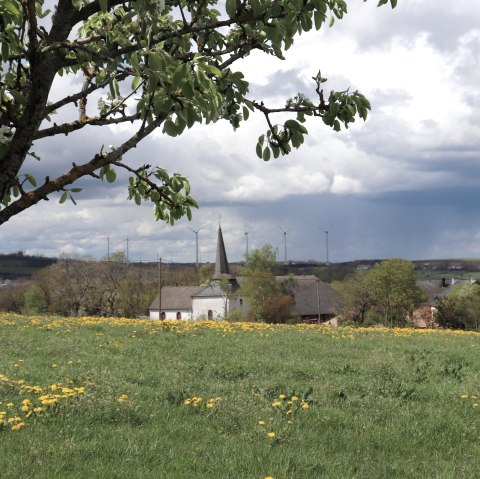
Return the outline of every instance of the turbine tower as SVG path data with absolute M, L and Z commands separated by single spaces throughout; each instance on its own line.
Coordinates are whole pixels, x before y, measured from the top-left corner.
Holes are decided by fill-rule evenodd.
M 206 225 L 203 226 L 197 230 L 191 229 L 193 228 L 187 228 L 195 234 L 196 240 L 196 268 L 198 271 L 199 261 L 199 250 L 198 237 L 198 233 L 206 227 Z
M 282 230 L 284 239 L 284 264 L 287 265 L 287 233 L 292 230 L 288 229 L 290 230 Z
M 326 249 L 326 265 L 327 265 L 331 264 L 329 262 L 329 229 L 324 229 L 321 227 L 318 228 L 325 233 Z M 331 229 L 331 226 L 330 227 Z
M 244 235 L 246 247 L 245 259 L 247 262 L 248 258 L 249 252 L 248 235 L 249 233 L 246 228 L 246 225 L 244 225 Z

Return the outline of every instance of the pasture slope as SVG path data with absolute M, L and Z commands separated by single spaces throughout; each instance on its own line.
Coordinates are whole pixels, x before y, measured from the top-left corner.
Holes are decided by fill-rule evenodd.
M 0 478 L 5 479 L 108 478 L 169 479 L 291 479 L 480 478 L 480 405 L 480 334 L 443 331 L 334 328 L 219 322 L 186 323 L 140 321 L 125 319 L 35 317 L 0 315 Z

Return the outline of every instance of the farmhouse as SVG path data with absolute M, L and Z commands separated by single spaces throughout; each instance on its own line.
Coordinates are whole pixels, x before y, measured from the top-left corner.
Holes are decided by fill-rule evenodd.
M 436 324 L 436 316 L 438 312 L 438 303 L 447 295 L 451 292 L 454 287 L 471 284 L 478 284 L 478 282 L 472 279 L 459 279 L 453 278 L 449 281 L 445 277 L 440 280 L 427 280 L 419 281 L 418 284 L 425 294 L 426 296 L 426 301 L 413 311 L 413 322 L 416 327 L 423 328 L 433 328 Z
M 241 285 L 243 278 L 231 275 L 227 258 L 221 226 L 218 230 L 215 271 L 212 279 L 208 285 L 187 287 L 171 286 L 161 288 L 161 296 L 157 296 L 149 307 L 150 319 L 154 320 L 163 319 L 197 320 L 202 319 L 222 319 L 229 313 L 233 311 L 240 311 L 246 316 L 249 309 L 248 304 L 241 295 Z M 292 314 L 298 316 L 305 321 L 318 321 L 323 322 L 333 318 L 335 293 L 331 287 L 314 276 L 295 276 L 295 284 L 292 292 L 295 301 Z M 277 281 L 286 279 L 285 276 L 276 276 Z

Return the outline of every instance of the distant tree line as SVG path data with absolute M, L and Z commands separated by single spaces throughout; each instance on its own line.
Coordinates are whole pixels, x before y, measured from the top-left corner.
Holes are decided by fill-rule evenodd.
M 66 316 L 90 315 L 97 316 L 115 316 L 136 317 L 148 314 L 148 308 L 158 291 L 159 285 L 158 263 L 149 264 L 127 263 L 124 252 L 114 252 L 108 261 L 100 261 L 65 258 L 37 272 L 28 283 L 14 284 L 0 288 L 0 311 L 4 311 L 31 314 L 56 314 Z M 170 268 L 168 264 L 164 264 L 162 270 L 162 285 L 188 285 L 197 284 L 198 278 L 194 267 Z M 210 270 L 205 267 L 207 276 Z

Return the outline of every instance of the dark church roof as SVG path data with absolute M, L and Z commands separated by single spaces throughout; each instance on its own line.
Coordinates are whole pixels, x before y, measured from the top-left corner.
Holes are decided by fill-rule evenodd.
M 229 266 L 226 253 L 221 227 L 219 224 L 218 233 L 217 245 L 216 258 L 215 271 L 212 279 L 232 279 L 229 270 Z

